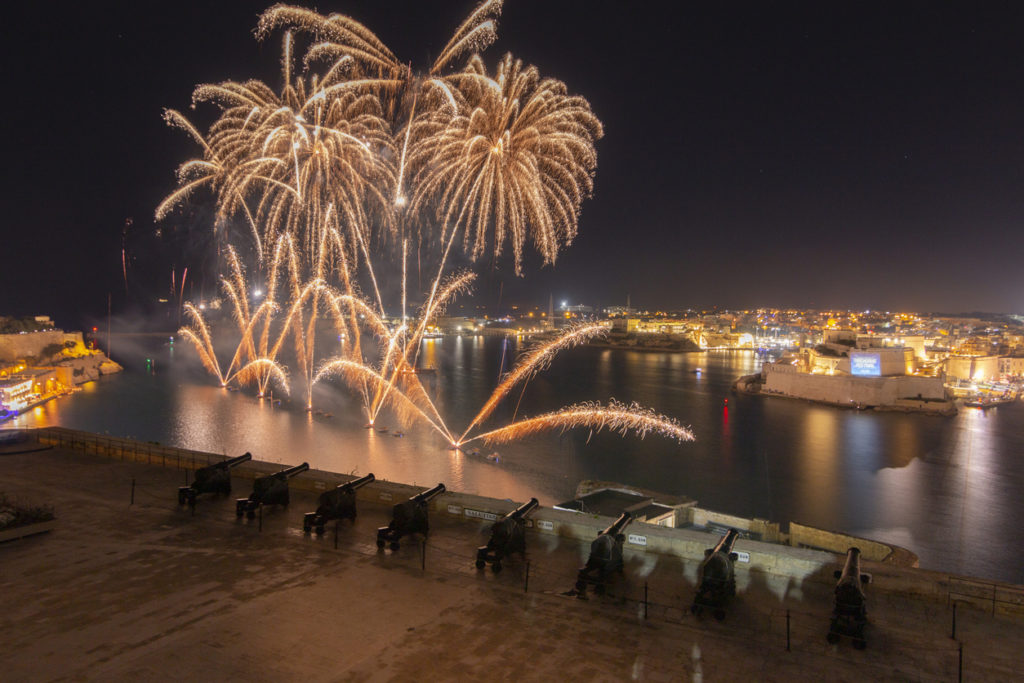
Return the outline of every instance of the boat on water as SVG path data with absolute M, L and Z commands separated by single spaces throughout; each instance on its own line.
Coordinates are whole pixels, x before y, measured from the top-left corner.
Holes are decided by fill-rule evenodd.
M 997 396 L 974 396 L 964 401 L 963 405 L 966 407 L 971 407 L 985 409 L 996 407 L 1002 405 L 1009 404 L 1016 401 L 1018 397 L 1014 394 L 1004 394 Z

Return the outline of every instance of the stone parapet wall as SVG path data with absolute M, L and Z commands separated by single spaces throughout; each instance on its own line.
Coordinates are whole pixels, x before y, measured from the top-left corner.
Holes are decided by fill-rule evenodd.
M 875 577 L 872 590 L 910 594 L 945 603 L 966 590 L 958 587 L 971 584 L 982 597 L 992 594 L 993 610 L 1016 616 L 1024 616 L 1024 587 L 871 561 L 865 559 L 862 569 Z M 190 470 L 224 460 L 225 456 L 94 434 L 56 427 L 31 430 L 31 436 L 40 443 L 78 450 L 100 456 L 186 470 Z M 807 581 L 830 585 L 835 583 L 833 571 L 842 567 L 845 551 L 835 553 L 750 540 L 740 538 L 733 548 L 741 556 L 736 566 L 739 573 L 750 577 L 763 574 L 792 578 L 797 584 Z M 703 560 L 705 549 L 712 547 L 720 540 L 720 535 L 691 529 L 673 528 L 635 522 L 627 526 L 625 548 L 630 551 L 669 556 L 695 562 Z M 592 540 L 615 520 L 610 517 L 539 507 L 529 517 L 532 532 L 587 541 Z M 476 523 L 505 514 L 522 503 L 451 491 L 433 499 L 429 505 L 434 512 Z M 357 499 L 380 504 L 400 502 L 428 488 L 378 480 L 357 490 Z M 289 481 L 292 489 L 319 493 L 358 477 L 319 470 L 310 470 Z M 281 470 L 284 465 L 258 461 L 250 461 L 231 469 L 236 478 L 251 479 Z M 238 496 L 243 497 L 247 492 L 239 491 Z

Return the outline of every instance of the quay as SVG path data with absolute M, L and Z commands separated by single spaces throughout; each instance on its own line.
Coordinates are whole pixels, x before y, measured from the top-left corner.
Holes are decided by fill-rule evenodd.
M 193 514 L 177 503 L 177 491 L 193 468 L 222 457 L 122 440 L 97 454 L 102 437 L 74 439 L 74 433 L 39 430 L 23 443 L 0 445 L 0 490 L 13 498 L 56 507 L 57 527 L 50 533 L 0 545 L 3 647 L 0 666 L 10 680 L 102 679 L 405 680 L 425 677 L 449 680 L 738 680 L 1007 680 L 1015 677 L 1024 640 L 1024 587 L 869 562 L 867 650 L 826 642 L 838 556 L 796 548 L 778 550 L 793 561 L 771 565 L 756 542 L 736 543 L 756 562 L 736 564 L 738 594 L 722 622 L 690 615 L 698 560 L 665 553 L 670 532 L 699 533 L 635 524 L 628 532 L 647 536 L 648 546 L 626 546 L 624 575 L 605 594 L 582 601 L 567 595 L 593 534 L 608 519 L 542 508 L 530 518 L 566 525 L 558 534 L 531 529 L 527 535 L 528 565 L 515 558 L 499 574 L 474 568 L 475 549 L 486 541 L 490 522 L 465 512 L 510 511 L 516 503 L 460 494 L 438 496 L 431 511 L 431 534 L 425 545 L 407 540 L 398 552 L 377 551 L 375 532 L 390 516 L 390 501 L 420 488 L 378 481 L 359 489 L 359 517 L 319 536 L 302 533 L 302 515 L 316 508 L 317 481 L 330 485 L 326 472 L 297 477 L 288 508 L 265 510 L 259 522 L 236 519 L 233 498 L 247 496 L 252 476 L 276 466 L 260 463 L 236 480 L 230 497 L 202 497 Z

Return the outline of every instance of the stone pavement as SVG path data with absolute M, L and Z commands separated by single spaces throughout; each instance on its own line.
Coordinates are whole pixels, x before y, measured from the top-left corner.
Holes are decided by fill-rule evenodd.
M 499 575 L 473 567 L 475 547 L 485 542 L 489 525 L 432 517 L 432 534 L 425 548 L 411 540 L 396 552 L 376 550 L 375 528 L 388 522 L 390 509 L 360 502 L 358 521 L 340 523 L 336 551 L 332 524 L 322 538 L 301 533 L 301 514 L 315 508 L 314 496 L 296 492 L 288 509 L 267 509 L 261 522 L 235 519 L 233 498 L 248 495 L 250 482 L 238 479 L 232 499 L 201 497 L 194 516 L 177 505 L 176 488 L 184 483 L 184 472 L 57 450 L 0 455 L 0 490 L 17 499 L 55 506 L 60 526 L 51 533 L 0 545 L 0 678 L 6 681 L 93 680 L 404 681 L 408 680 L 769 681 L 958 680 L 958 643 L 963 643 L 964 681 L 1018 679 L 1024 636 L 1023 621 L 961 608 L 957 616 L 957 641 L 950 638 L 952 611 L 949 607 L 869 588 L 868 650 L 855 651 L 847 640 L 831 646 L 824 640 L 831 608 L 831 587 L 739 571 L 739 594 L 722 622 L 690 615 L 697 564 L 627 550 L 627 569 L 607 595 L 583 601 L 566 595 L 588 550 L 578 541 L 528 533 L 529 568 L 516 558 Z

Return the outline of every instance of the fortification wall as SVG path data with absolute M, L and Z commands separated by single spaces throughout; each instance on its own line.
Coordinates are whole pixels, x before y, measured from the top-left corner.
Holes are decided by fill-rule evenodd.
M 870 561 L 865 558 L 864 570 L 874 574 L 873 590 L 910 594 L 944 603 L 952 598 L 992 604 L 992 610 L 1019 616 L 1024 614 L 1024 591 L 1020 586 Z M 83 451 L 105 457 L 189 470 L 223 460 L 225 456 L 52 427 L 31 431 L 31 436 L 41 443 Z M 736 569 L 751 576 L 760 573 L 793 579 L 797 583 L 809 581 L 830 585 L 834 583 L 833 570 L 840 568 L 844 559 L 842 554 L 740 539 L 733 548 L 740 556 Z M 627 528 L 626 549 L 633 552 L 661 554 L 698 562 L 704 558 L 704 550 L 716 544 L 721 536 L 696 530 L 665 527 L 635 522 Z M 589 541 L 613 522 L 613 518 L 541 507 L 531 514 L 529 520 L 532 532 Z M 449 492 L 430 501 L 435 513 L 475 523 L 500 516 L 514 509 L 520 503 L 457 492 Z M 399 502 L 425 489 L 379 479 L 356 492 L 359 499 L 380 504 Z M 290 481 L 295 489 L 317 493 L 351 480 L 353 476 L 317 470 L 312 470 Z M 281 464 L 251 461 L 233 469 L 232 474 L 240 478 L 251 479 L 280 470 Z
M 930 400 L 943 400 L 945 395 L 942 379 L 931 377 L 903 376 L 874 378 L 837 375 L 831 376 L 789 372 L 767 372 L 762 393 L 783 395 L 839 405 L 886 406 L 896 405 L 899 399 L 919 397 Z
M 52 344 L 63 345 L 65 341 L 82 341 L 81 333 L 68 333 L 58 330 L 51 330 L 21 334 L 0 334 L 0 362 L 12 362 L 20 359 L 37 357 L 44 348 Z

